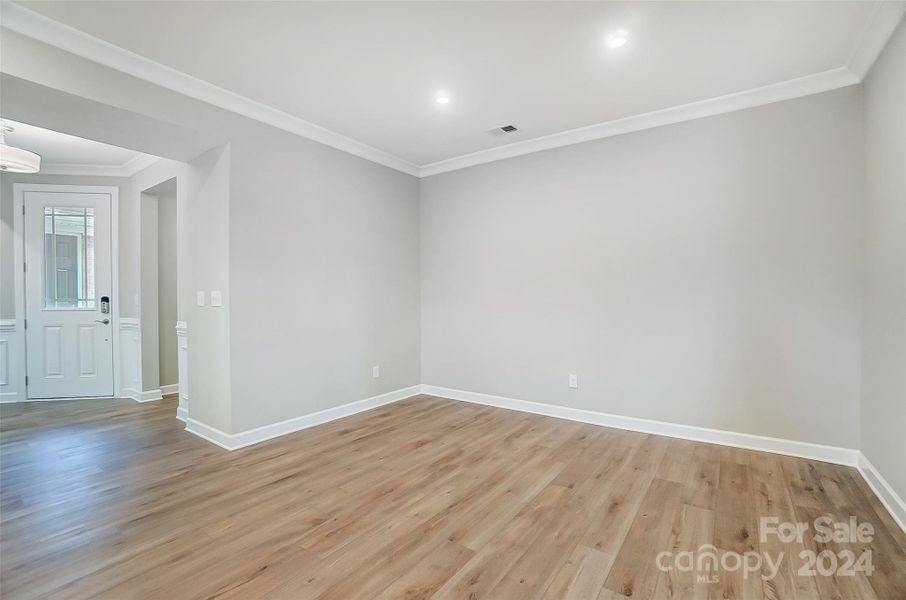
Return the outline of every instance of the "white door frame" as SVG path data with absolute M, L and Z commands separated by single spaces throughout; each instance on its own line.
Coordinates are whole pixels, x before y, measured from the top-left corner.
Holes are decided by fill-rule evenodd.
M 114 397 L 121 396 L 119 326 L 120 316 L 120 305 L 118 259 L 119 255 L 118 240 L 119 221 L 118 216 L 118 186 L 73 185 L 29 183 L 13 183 L 14 201 L 14 272 L 15 314 L 16 328 L 23 333 L 16 338 L 18 342 L 16 352 L 19 357 L 19 390 L 22 390 L 21 401 L 40 401 L 29 399 L 25 379 L 27 373 L 26 352 L 25 314 L 24 225 L 24 194 L 29 191 L 44 192 L 97 193 L 110 195 L 111 201 L 110 214 L 111 234 L 112 304 L 111 317 L 113 352 L 113 385 Z M 47 400 L 64 400 L 69 398 L 55 398 Z

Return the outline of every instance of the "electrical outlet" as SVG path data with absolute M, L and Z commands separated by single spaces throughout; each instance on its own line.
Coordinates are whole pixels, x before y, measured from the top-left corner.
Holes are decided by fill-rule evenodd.
M 379 378 L 380 376 L 380 367 L 379 365 L 377 366 L 373 366 L 372 372 L 373 376 L 373 378 Z
M 220 291 L 216 290 L 212 290 L 210 293 L 210 302 L 212 307 L 218 307 L 222 306 L 222 295 Z
M 196 305 L 200 307 L 206 306 L 205 305 L 205 292 L 203 291 L 197 291 L 196 296 Z
M 569 374 L 568 384 L 569 388 L 576 389 L 578 389 L 578 378 L 577 374 Z

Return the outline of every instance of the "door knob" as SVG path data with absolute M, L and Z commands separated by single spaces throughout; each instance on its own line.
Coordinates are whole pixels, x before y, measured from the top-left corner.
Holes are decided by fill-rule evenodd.
M 111 321 L 107 318 L 105 318 L 101 320 L 95 320 L 95 322 L 101 323 L 105 325 L 109 324 L 110 322 Z

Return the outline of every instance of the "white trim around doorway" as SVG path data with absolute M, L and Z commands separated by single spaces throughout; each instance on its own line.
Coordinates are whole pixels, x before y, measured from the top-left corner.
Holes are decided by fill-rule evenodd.
M 98 186 L 30 183 L 13 183 L 14 207 L 14 223 L 13 227 L 14 257 L 15 328 L 22 333 L 15 337 L 15 347 L 9 349 L 16 354 L 21 368 L 18 372 L 17 390 L 20 390 L 16 401 L 29 401 L 25 380 L 27 371 L 25 329 L 24 211 L 24 193 L 28 191 L 43 192 L 109 194 L 111 199 L 110 219 L 111 229 L 111 274 L 113 306 L 111 311 L 112 331 L 118 333 L 120 320 L 119 265 L 119 247 L 118 243 L 119 223 L 119 186 Z M 113 335 L 113 380 L 114 396 L 120 396 L 121 389 L 120 372 L 120 352 L 118 335 Z M 55 398 L 54 400 L 81 399 L 79 398 Z

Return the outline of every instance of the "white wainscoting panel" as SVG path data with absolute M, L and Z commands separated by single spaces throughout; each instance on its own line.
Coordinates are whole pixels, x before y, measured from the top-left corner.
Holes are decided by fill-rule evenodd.
M 176 324 L 176 330 L 178 350 L 178 399 L 177 418 L 185 422 L 188 418 L 188 407 L 189 399 L 188 392 L 189 388 L 188 381 L 188 336 L 187 323 L 179 320 Z
M 24 360 L 24 331 L 20 331 L 15 319 L 0 320 L 0 402 L 13 402 L 24 401 L 26 397 L 24 386 L 25 367 Z
M 121 361 L 120 359 L 121 371 L 120 377 L 121 385 L 120 395 L 142 402 L 142 378 L 141 333 L 140 321 L 136 318 L 121 317 L 119 327 Z

